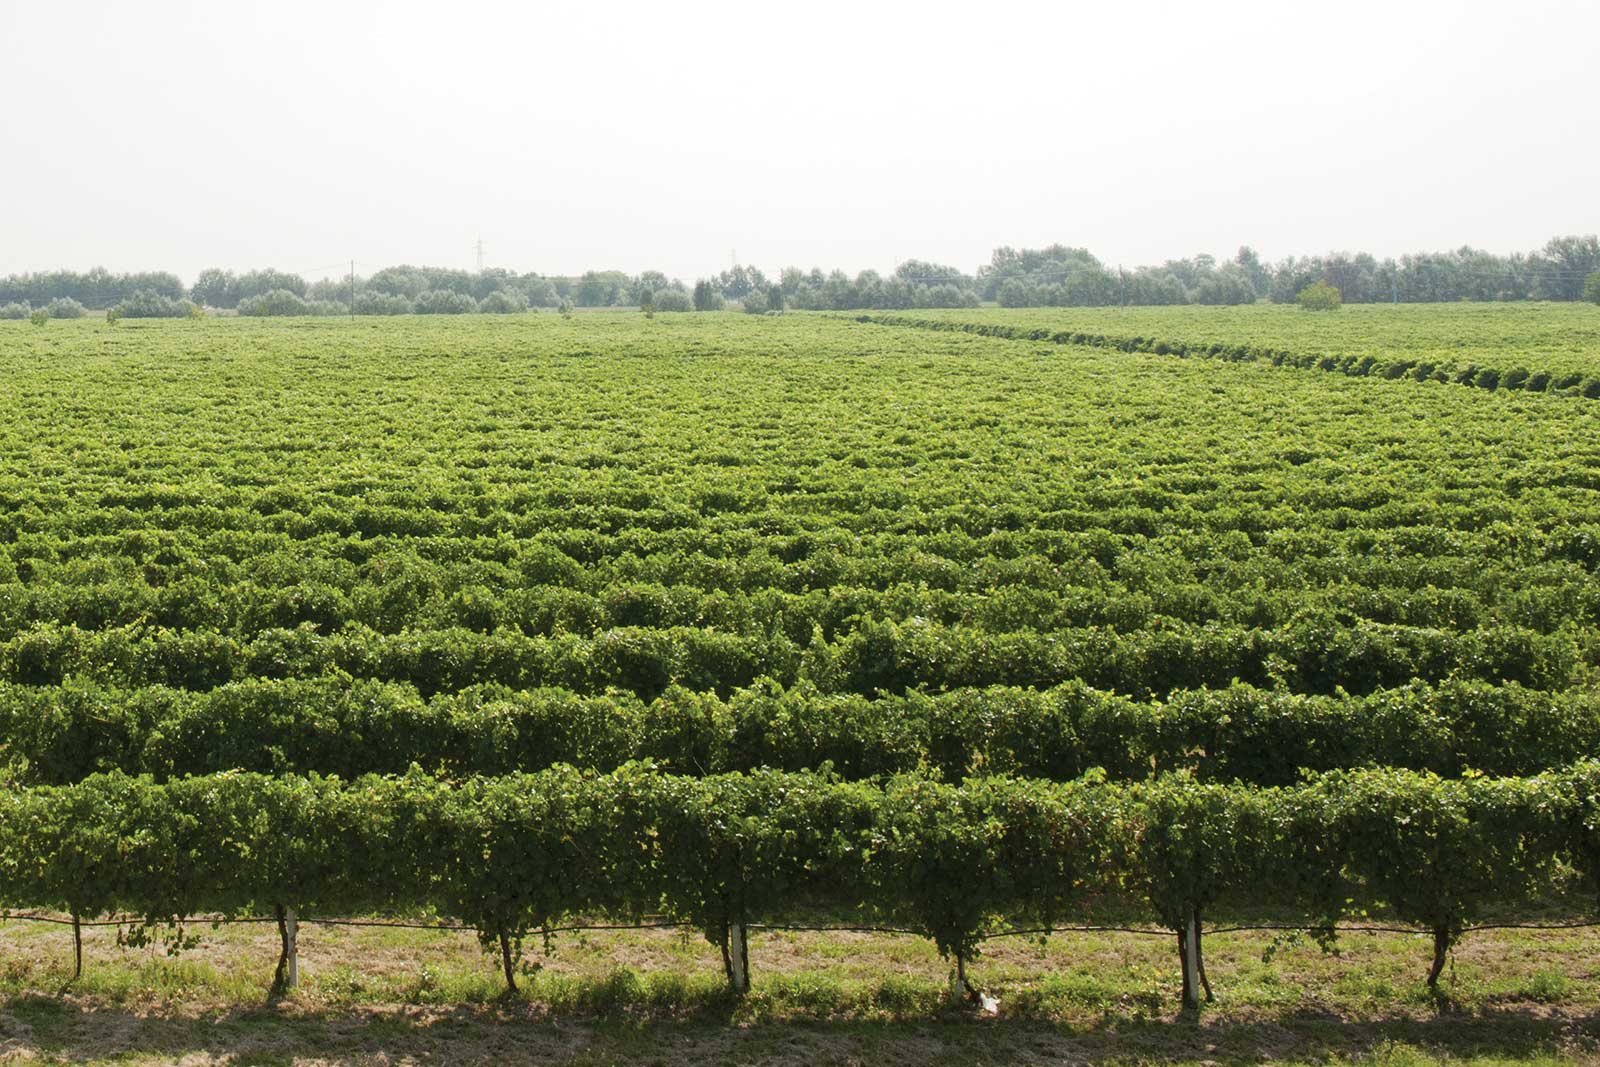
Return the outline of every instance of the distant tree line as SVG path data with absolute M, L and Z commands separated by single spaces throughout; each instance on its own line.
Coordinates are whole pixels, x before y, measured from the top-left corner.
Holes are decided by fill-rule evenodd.
M 0 305 L 15 304 L 41 307 L 56 299 L 71 299 L 86 307 L 101 309 L 109 308 L 143 291 L 172 299 L 183 299 L 187 294 L 178 275 L 166 272 L 146 272 L 115 274 L 98 267 L 85 272 L 57 271 L 7 276 L 0 279 Z
M 907 260 L 886 276 L 870 269 L 851 276 L 837 270 L 786 268 L 773 277 L 750 265 L 736 265 L 690 287 L 660 272 L 589 271 L 578 277 L 557 277 L 492 268 L 476 272 L 399 264 L 370 274 L 308 282 L 300 275 L 267 268 L 240 273 L 216 268 L 203 271 L 187 291 L 177 275 L 165 272 L 58 271 L 0 277 L 0 318 L 23 318 L 42 308 L 51 317 L 76 317 L 70 308 L 106 308 L 126 317 L 172 317 L 196 314 L 197 307 L 236 310 L 243 315 L 360 315 L 506 313 L 549 307 L 642 307 L 654 311 L 718 310 L 733 301 L 749 312 L 964 307 L 987 301 L 1010 307 L 1200 304 L 1294 303 L 1301 292 L 1319 283 L 1336 290 L 1343 303 L 1600 299 L 1600 237 L 1592 235 L 1555 237 L 1535 252 L 1503 256 L 1470 248 L 1380 260 L 1367 253 L 1333 253 L 1266 263 L 1248 246 L 1226 262 L 1206 254 L 1128 270 L 1106 264 L 1086 249 L 1054 244 L 1040 249 L 998 248 L 975 273 L 923 260 Z
M 838 269 L 825 273 L 820 269 L 785 268 L 772 280 L 757 268 L 739 265 L 697 284 L 697 309 L 717 298 L 741 302 L 746 311 L 809 310 L 898 309 L 976 306 L 980 301 L 976 278 L 956 268 L 910 259 L 886 277 L 870 269 L 851 277 Z
M 1309 287 L 1320 282 L 1338 291 L 1343 303 L 1548 300 L 1569 301 L 1584 299 L 1586 279 L 1600 269 L 1600 238 L 1592 235 L 1555 237 L 1534 253 L 1501 256 L 1467 247 L 1448 252 L 1416 254 L 1381 260 L 1367 253 L 1334 253 L 1265 264 L 1254 250 L 1244 246 L 1231 261 L 1219 262 L 1209 254 L 1129 271 L 1107 266 L 1085 249 L 1057 245 L 1035 250 L 998 249 L 977 277 L 982 298 L 1008 306 L 1078 306 L 1249 303 L 1261 298 L 1288 305 Z

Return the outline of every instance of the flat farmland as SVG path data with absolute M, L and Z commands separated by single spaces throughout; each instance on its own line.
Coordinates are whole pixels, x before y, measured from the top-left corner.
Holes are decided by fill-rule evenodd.
M 12 913 L 89 923 L 80 975 L 68 924 L 0 927 L 1 1046 L 20 1057 L 297 1058 L 332 1041 L 356 1061 L 426 1060 L 451 1017 L 492 1055 L 511 1026 L 542 1026 L 542 1057 L 610 1062 L 706 1055 L 846 1062 L 875 1054 L 967 1061 L 1593 1058 L 1593 918 L 1600 836 L 1600 407 L 1583 390 L 1600 368 L 1593 310 L 1535 305 L 1465 309 L 1117 309 L 778 315 L 696 314 L 0 323 L 0 898 Z M 1226 345 L 1366 356 L 1400 373 L 1319 373 L 1315 361 L 1229 356 Z M 1105 342 L 1119 332 L 1220 346 L 1203 359 Z M 289 914 L 303 920 L 298 987 L 274 979 Z M 1547 389 L 1479 381 L 1484 368 L 1552 373 Z M 450 931 L 311 925 L 348 919 L 447 926 Z M 206 1029 L 222 1013 L 240 1024 L 220 1042 Z
M 1259 361 L 1326 370 L 1354 376 L 1453 382 L 1493 390 L 1552 392 L 1600 397 L 1600 313 L 1591 303 L 1350 304 L 1331 312 L 1309 312 L 1292 305 L 1047 308 L 865 312 L 867 316 L 950 329 L 972 329 L 1025 339 L 1046 339 L 1201 358 Z

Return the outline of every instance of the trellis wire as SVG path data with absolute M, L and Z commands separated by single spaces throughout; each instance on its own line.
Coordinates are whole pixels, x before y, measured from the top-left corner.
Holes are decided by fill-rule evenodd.
M 1070 924 L 1045 927 L 1011 928 L 980 934 L 975 940 L 984 941 L 1015 937 L 1084 933 L 1113 933 L 1168 938 L 1173 932 L 1164 928 L 1120 925 Z M 745 928 L 754 931 L 806 933 L 864 933 L 926 937 L 925 931 L 885 925 L 847 925 L 783 923 L 748 923 Z M 476 927 L 447 921 L 425 922 L 404 920 L 301 917 L 298 921 L 303 925 L 434 930 L 445 932 L 476 932 Z M 684 928 L 694 924 L 666 919 L 633 923 L 590 923 L 538 928 L 533 933 L 617 932 Z M 1487 922 L 1462 927 L 1462 934 L 1496 930 L 1573 930 L 1600 927 L 1600 919 L 1555 922 Z M 1312 924 L 1272 923 L 1249 923 L 1207 927 L 1206 935 L 1246 932 L 1309 932 L 1320 928 Z M 1337 933 L 1385 933 L 1419 935 L 1432 932 L 1421 926 L 1370 924 L 1340 925 L 1330 928 Z M 223 925 L 276 923 L 275 916 L 185 916 L 179 921 Z M 19 921 L 74 926 L 71 916 L 0 912 L 0 922 Z M 77 921 L 81 928 L 136 926 L 147 920 L 137 917 Z

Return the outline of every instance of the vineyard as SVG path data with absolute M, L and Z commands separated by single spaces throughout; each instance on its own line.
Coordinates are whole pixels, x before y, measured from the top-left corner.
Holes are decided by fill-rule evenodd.
M 1348 306 L 1333 314 L 1306 313 L 1291 305 L 1258 304 L 1232 307 L 1138 307 L 876 312 L 863 316 L 870 321 L 1175 356 L 1270 363 L 1364 377 L 1456 383 L 1491 390 L 1552 392 L 1600 399 L 1600 317 L 1591 305 L 1543 303 L 1515 305 Z
M 1592 306 L 1357 308 L 1322 317 L 1284 308 L 914 312 L 861 315 L 534 315 L 456 319 L 0 323 L 0 851 L 0 903 L 13 915 L 120 926 L 180 946 L 199 918 L 268 919 L 278 931 L 278 962 L 262 959 L 262 986 L 293 984 L 296 923 L 368 916 L 472 930 L 512 990 L 532 942 L 574 924 L 682 923 L 714 946 L 735 994 L 761 984 L 761 931 L 798 927 L 887 929 L 926 938 L 949 963 L 955 996 L 982 1000 L 982 957 L 996 939 L 1111 924 L 1167 937 L 1172 998 L 1191 1008 L 1224 993 L 1203 966 L 1208 928 L 1301 929 L 1330 947 L 1349 923 L 1391 923 L 1427 937 L 1414 977 L 1435 987 L 1461 940 L 1498 923 L 1588 923 L 1600 898 L 1600 388 L 1600 318 Z

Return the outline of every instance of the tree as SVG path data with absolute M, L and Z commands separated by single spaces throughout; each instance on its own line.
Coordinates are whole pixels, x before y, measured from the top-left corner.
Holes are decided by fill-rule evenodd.
M 301 276 L 287 273 L 268 268 L 249 272 L 239 277 L 235 289 L 239 301 L 281 290 L 289 292 L 303 300 L 307 290 L 307 284 Z
M 373 292 L 404 297 L 413 300 L 430 287 L 422 269 L 406 265 L 383 268 L 366 280 L 366 289 Z
M 1270 276 L 1255 250 L 1249 246 L 1241 246 L 1233 261 L 1247 276 L 1257 297 L 1267 295 L 1270 282 Z
M 1126 302 L 1131 305 L 1165 306 L 1182 305 L 1189 303 L 1189 294 L 1181 281 L 1163 268 L 1141 268 L 1128 277 L 1126 284 Z
M 961 288 L 973 287 L 974 280 L 955 267 L 914 259 L 899 264 L 894 273 L 894 277 L 915 285 L 951 285 Z
M 1600 238 L 1592 234 L 1587 236 L 1576 235 L 1552 238 L 1541 251 L 1530 258 L 1534 272 L 1539 278 L 1540 297 L 1557 300 L 1576 300 L 1582 297 L 1586 277 L 1592 272 L 1600 270 Z
M 723 297 L 709 280 L 701 279 L 695 283 L 692 299 L 694 311 L 715 311 L 722 310 L 724 303 Z
M 525 274 L 520 277 L 517 287 L 525 294 L 530 307 L 556 307 L 560 302 L 560 296 L 554 283 L 547 279 L 534 274 Z
M 477 310 L 476 302 L 469 295 L 449 290 L 436 289 L 426 291 L 420 294 L 415 301 L 415 309 L 417 314 L 455 314 L 470 313 Z
M 996 248 L 989 265 L 979 269 L 977 282 L 985 299 L 998 299 L 1000 290 L 1008 280 L 1023 280 L 1033 294 L 1030 304 L 1035 306 L 1041 299 L 1041 290 L 1048 286 L 1061 283 L 1078 272 L 1091 270 L 1104 273 L 1104 265 L 1085 248 L 1073 248 L 1057 244 L 1041 249 L 1024 249 L 1019 252 L 1009 247 Z
M 675 282 L 660 271 L 646 271 L 635 277 L 628 287 L 628 296 L 629 302 L 641 305 L 660 291 L 681 287 L 679 283 Z
M 1373 302 L 1375 288 L 1374 281 L 1378 271 L 1378 264 L 1371 255 L 1364 253 L 1353 255 L 1337 251 L 1324 258 L 1322 280 L 1340 293 L 1341 302 L 1362 303 Z
M 718 279 L 721 291 L 726 298 L 739 300 L 753 291 L 764 291 L 768 286 L 767 279 L 758 268 L 736 265 L 729 270 L 722 272 Z
M 240 298 L 238 280 L 232 271 L 215 268 L 209 268 L 201 272 L 190 292 L 190 296 L 197 304 L 217 308 L 232 308 L 237 306 Z
M 401 315 L 413 313 L 414 308 L 411 300 L 404 296 L 379 292 L 368 289 L 358 292 L 353 304 L 353 312 L 358 315 Z
M 1585 280 L 1583 294 L 1585 300 L 1600 305 L 1600 270 L 1596 270 L 1588 275 Z
M 352 299 L 352 279 L 347 276 L 324 278 L 309 284 L 306 294 L 308 300 L 349 303 Z M 360 279 L 355 279 L 356 291 L 360 291 L 361 285 Z
M 1204 276 L 1194 290 L 1194 303 L 1206 305 L 1237 305 L 1254 303 L 1257 294 L 1245 269 L 1236 265 L 1229 264 Z
M 768 310 L 767 299 L 764 291 L 760 289 L 755 289 L 748 292 L 742 302 L 743 311 L 748 314 L 763 314 Z
M 516 276 L 511 272 L 501 268 L 487 268 L 472 276 L 469 295 L 481 302 L 495 292 L 508 291 L 516 287 Z
M 767 302 L 768 310 L 775 311 L 783 311 L 785 304 L 785 300 L 782 288 L 778 285 L 770 285 L 767 290 Z
M 605 307 L 614 305 L 624 298 L 631 284 L 631 279 L 620 271 L 588 271 L 579 279 L 574 292 L 574 302 L 581 307 Z
M 1001 307 L 1021 307 L 1036 306 L 1039 302 L 1035 288 L 1020 277 L 1012 277 L 999 286 L 995 294 Z
M 850 280 L 842 271 L 834 270 L 828 274 L 820 289 L 819 298 L 819 306 L 826 309 L 847 310 L 860 306 L 859 295 Z
M 1318 281 L 1298 292 L 1297 301 L 1302 309 L 1316 311 L 1328 311 L 1337 310 L 1341 305 L 1341 295 L 1338 289 L 1322 281 Z

